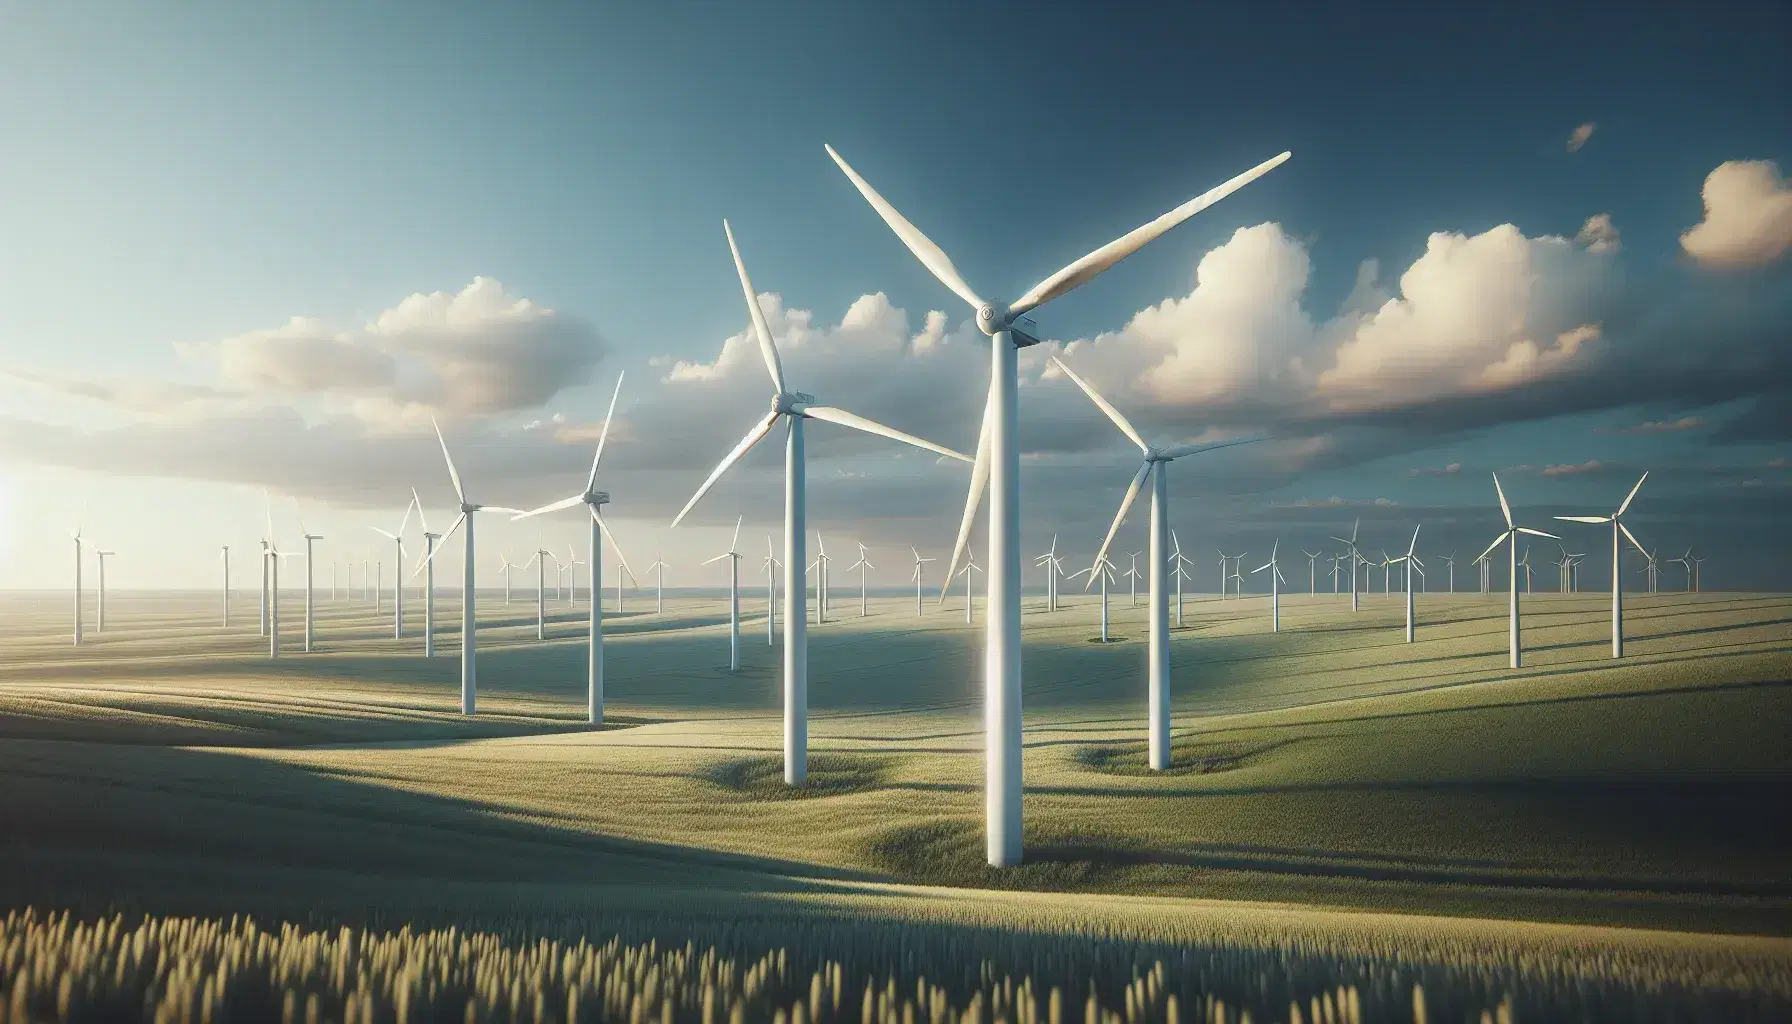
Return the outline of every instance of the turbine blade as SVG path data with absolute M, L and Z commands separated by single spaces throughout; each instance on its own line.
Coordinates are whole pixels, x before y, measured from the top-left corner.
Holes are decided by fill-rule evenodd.
M 462 504 L 466 504 L 466 497 L 459 476 L 437 422 L 432 413 L 431 420 L 440 444 L 454 488 Z
M 1527 534 L 1552 539 L 1560 540 L 1561 538 L 1555 535 L 1525 527 L 1516 527 L 1517 531 Z
M 1644 549 L 1640 543 L 1621 521 L 1619 527 L 1624 536 L 1629 539 L 1638 551 L 1644 555 L 1646 559 L 1653 561 L 1653 557 Z
M 727 469 L 742 457 L 766 435 L 781 414 L 776 410 L 772 410 L 760 421 L 754 425 L 737 445 L 719 464 L 672 522 L 672 527 L 676 527 L 679 523 L 716 482 Z
M 1167 460 L 1173 460 L 1192 455 L 1234 446 L 1259 442 L 1266 439 L 1259 437 L 1248 438 L 1209 444 L 1187 444 L 1172 447 L 1161 452 L 1160 456 Z
M 971 458 L 963 454 L 838 408 L 823 406 L 802 406 L 801 414 L 896 440 L 967 463 L 973 462 Z
M 614 410 L 624 378 L 624 372 L 619 372 L 617 381 L 612 396 L 601 432 L 588 479 L 587 492 L 595 490 L 598 468 L 607 439 L 607 435 L 612 421 Z
M 1292 154 L 1284 152 L 1231 179 L 1090 253 L 1046 278 L 1010 306 L 1010 316 L 1017 316 L 1064 294 L 1089 281 L 1180 223 L 1283 163 Z
M 1611 517 L 1577 516 L 1554 516 L 1553 518 L 1557 520 L 1596 524 L 1601 523 L 1606 523 L 1611 521 Z
M 948 564 L 946 577 L 948 581 L 952 578 L 965 552 L 979 506 L 988 483 L 992 455 L 990 446 L 993 421 L 993 403 L 986 402 L 977 450 L 968 487 L 965 508 L 951 558 Z M 941 598 L 943 602 L 950 584 L 942 589 Z
M 423 506 L 417 493 L 413 486 L 413 502 L 417 512 L 421 528 L 426 534 L 428 531 L 427 523 L 424 515 L 424 511 Z
M 738 545 L 738 539 L 741 527 L 744 520 L 744 515 L 737 516 L 737 525 L 733 535 L 729 549 L 730 553 L 736 552 Z
M 1626 511 L 1647 478 L 1649 472 L 1645 471 L 1619 508 L 1614 517 L 1622 516 Z
M 636 578 L 616 537 L 604 519 L 598 513 L 593 507 L 590 511 L 591 517 L 599 527 L 602 534 L 609 539 L 613 550 L 623 570 L 632 580 Z
M 829 145 L 824 145 L 826 151 L 885 222 L 926 268 L 940 281 L 975 309 L 980 310 L 986 304 L 966 282 L 944 252 L 890 204 Z
M 424 568 L 435 556 L 447 547 L 447 542 L 460 527 L 467 517 L 469 513 L 462 512 L 455 520 L 448 531 L 439 538 L 439 543 L 420 560 L 411 574 L 412 578 L 421 573 Z
M 1509 529 L 1513 528 L 1513 523 L 1509 505 L 1499 481 L 1496 473 L 1492 474 L 1504 518 L 1508 528 Z
M 1510 532 L 1504 532 L 1498 536 L 1476 560 L 1477 562 L 1487 557 L 1503 542 L 1508 538 Z
M 393 540 L 397 540 L 397 536 L 378 527 L 370 526 L 368 528 L 381 535 Z
M 702 565 L 707 565 L 720 560 L 731 557 L 732 552 L 726 552 L 722 554 L 706 560 L 700 563 Z
M 521 513 L 513 517 L 513 521 L 560 510 L 584 503 L 584 495 L 581 494 L 562 499 L 544 506 Z
M 1409 545 L 1408 557 L 1410 557 L 1416 549 L 1416 541 L 1423 524 L 1419 524 L 1415 529 L 1411 542 Z
M 478 511 L 486 511 L 512 514 L 513 519 L 517 516 L 523 514 L 522 510 L 500 505 L 480 505 Z
M 1110 403 L 1054 354 L 1051 361 L 1071 379 L 1116 426 L 1139 447 L 1142 453 L 1148 453 L 1150 449 L 1132 424 Z
M 750 313 L 753 330 L 774 386 L 779 394 L 783 394 L 786 390 L 780 359 L 767 322 L 757 299 L 757 294 L 751 282 L 728 222 L 724 220 L 725 231 Z
M 1130 482 L 1117 513 L 1099 550 L 1096 559 L 1098 563 L 1104 560 L 1110 545 L 1118 529 L 1136 498 L 1152 468 L 1152 464 L 1148 459 L 1142 465 Z

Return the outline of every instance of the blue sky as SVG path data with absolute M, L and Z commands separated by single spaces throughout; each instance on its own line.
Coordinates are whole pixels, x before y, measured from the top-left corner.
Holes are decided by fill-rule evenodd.
M 1502 391 L 1471 422 L 1434 414 L 1269 479 L 1229 486 L 1211 514 L 1260 531 L 1251 510 L 1331 497 L 1413 506 L 1485 504 L 1485 468 L 1601 463 L 1605 469 L 1535 480 L 1539 504 L 1606 500 L 1621 466 L 1737 467 L 1722 483 L 1768 494 L 1726 504 L 1753 524 L 1784 508 L 1785 432 L 1711 444 L 1786 369 L 1785 257 L 1720 271 L 1699 267 L 1678 240 L 1703 217 L 1700 187 L 1726 161 L 1792 161 L 1792 76 L 1783 57 L 1792 19 L 1778 4 L 1715 4 L 1626 18 L 1594 3 L 1420 12 L 1403 5 L 1314 14 L 1303 5 L 1113 11 L 1069 4 L 739 5 L 185 4 L 0 6 L 0 368 L 32 379 L 0 380 L 13 429 L 0 453 L 0 586 L 61 586 L 66 558 L 45 552 L 83 501 L 114 543 L 144 552 L 117 565 L 126 586 L 209 580 L 168 549 L 210 550 L 222 531 L 252 544 L 261 485 L 300 495 L 348 534 L 395 491 L 300 475 L 276 453 L 209 468 L 216 453 L 152 442 L 188 469 L 123 479 L 102 438 L 64 448 L 35 441 L 44 426 L 135 429 L 145 413 L 71 395 L 70 382 L 127 379 L 217 384 L 216 368 L 178 351 L 311 317 L 351 330 L 415 293 L 458 292 L 479 276 L 583 326 L 604 354 L 576 364 L 545 401 L 463 416 L 468 446 L 558 412 L 578 423 L 598 417 L 616 371 L 631 373 L 622 408 L 664 428 L 618 466 L 620 497 L 632 468 L 652 477 L 618 525 L 652 545 L 681 500 L 762 408 L 764 381 L 747 377 L 700 430 L 663 385 L 669 359 L 709 362 L 746 323 L 719 226 L 731 217 L 759 289 L 833 326 L 858 297 L 883 291 L 915 335 L 931 309 L 959 326 L 966 311 L 901 248 L 821 151 L 829 141 L 946 250 L 983 292 L 1013 295 L 1072 258 L 1279 150 L 1294 160 L 1036 316 L 1051 339 L 1091 339 L 1192 288 L 1197 263 L 1241 228 L 1273 221 L 1311 260 L 1297 303 L 1318 323 L 1331 317 L 1372 258 L 1387 292 L 1438 232 L 1574 237 L 1592 215 L 1609 214 L 1622 238 L 1601 317 L 1604 388 L 1656 352 L 1736 332 L 1711 358 L 1754 369 L 1752 385 L 1650 381 L 1643 407 L 1590 400 L 1571 376 Z M 960 486 L 947 471 L 883 466 L 895 456 L 846 446 L 839 472 L 883 474 L 930 494 L 862 529 L 881 541 L 949 538 Z M 1108 381 L 1169 430 L 1260 428 L 1317 437 L 1314 415 L 1234 415 L 1140 383 L 1143 363 Z M 1100 422 L 1078 419 L 1092 440 L 1064 464 L 1116 492 L 1063 515 L 1066 531 L 1101 532 L 1129 466 Z M 513 483 L 522 502 L 559 496 L 587 459 L 568 441 Z M 148 521 L 104 511 L 120 485 L 173 506 L 229 502 L 230 514 Z M 768 455 L 696 530 L 705 544 L 776 476 Z M 1715 483 L 1663 470 L 1663 506 L 1682 518 Z M 865 508 L 819 488 L 821 520 L 851 533 Z M 341 411 L 303 393 L 282 398 L 313 426 Z M 855 408 L 852 376 L 816 365 L 841 403 Z M 1689 417 L 1701 428 L 1624 435 L 1613 430 Z M 1526 405 L 1559 395 L 1572 415 L 1548 421 Z M 956 430 L 963 410 L 900 425 Z M 397 490 L 440 480 L 427 462 Z M 1597 128 L 1574 153 L 1566 140 L 1583 123 Z M 873 416 L 902 410 L 867 393 Z M 1693 516 L 1672 537 L 1703 535 Z M 1412 476 L 1458 462 L 1456 475 Z M 1406 408 L 1451 397 L 1412 394 Z

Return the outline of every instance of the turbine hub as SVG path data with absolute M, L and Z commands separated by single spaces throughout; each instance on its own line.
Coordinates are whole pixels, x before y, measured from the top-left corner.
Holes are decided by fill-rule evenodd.
M 1008 320 L 997 304 L 989 303 L 982 306 L 977 310 L 976 319 L 978 327 L 987 335 L 993 336 L 1008 327 Z
M 815 397 L 806 393 L 798 392 L 782 392 L 775 396 L 772 405 L 774 411 L 785 415 L 801 415 L 795 406 L 801 404 L 815 404 Z
M 584 497 L 585 501 L 588 505 L 597 506 L 609 503 L 610 499 L 608 492 L 592 490 L 586 493 Z

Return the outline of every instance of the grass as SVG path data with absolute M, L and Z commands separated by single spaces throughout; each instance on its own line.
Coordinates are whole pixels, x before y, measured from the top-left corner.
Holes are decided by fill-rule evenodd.
M 1024 1017 L 1010 991 L 1059 992 L 1065 1019 L 1082 1019 L 1088 977 L 1121 1014 L 1133 972 L 1165 971 L 1141 1017 L 1206 1016 L 1209 995 L 1260 1020 L 1291 1020 L 1289 1005 L 1354 985 L 1366 1019 L 1410 1019 L 1415 984 L 1440 1020 L 1508 1011 L 1522 1017 L 1769 1019 L 1788 1007 L 1791 942 L 1792 920 L 1786 850 L 1792 835 L 1792 597 L 1709 593 L 1631 598 L 1626 660 L 1607 658 L 1606 598 L 1547 595 L 1526 602 L 1527 667 L 1504 667 L 1504 600 L 1465 595 L 1421 597 L 1419 644 L 1402 643 L 1400 600 L 1284 597 L 1282 633 L 1267 633 L 1267 601 L 1190 601 L 1187 628 L 1173 633 L 1173 770 L 1144 766 L 1143 609 L 1114 608 L 1115 625 L 1140 635 L 1116 644 L 1085 644 L 1098 615 L 1092 601 L 1026 616 L 1027 864 L 999 873 L 982 864 L 979 644 L 954 605 L 918 620 L 901 598 L 811 630 L 811 783 L 795 792 L 782 784 L 777 658 L 746 603 L 742 672 L 729 674 L 722 602 L 682 600 L 610 621 L 605 729 L 583 724 L 582 607 L 535 643 L 533 605 L 482 598 L 480 716 L 458 715 L 457 639 L 446 630 L 431 661 L 366 606 L 320 604 L 319 653 L 268 660 L 250 614 L 229 634 L 215 628 L 211 596 L 114 595 L 107 632 L 68 647 L 65 598 L 0 597 L 0 906 L 54 907 L 75 918 L 14 917 L 7 935 L 63 936 L 0 971 L 0 1002 L 56 948 L 100 948 L 138 930 L 241 943 L 232 914 L 314 931 L 294 951 L 355 937 L 357 951 L 456 924 L 526 960 L 537 943 L 690 942 L 689 960 L 659 968 L 696 979 L 705 948 L 746 967 L 781 946 L 808 972 L 742 1009 L 748 1020 L 795 1008 L 815 971 L 862 973 L 933 1006 L 917 982 L 987 958 L 1011 1020 Z M 996 989 L 952 982 L 945 1004 L 992 1016 Z M 357 989 L 289 987 L 340 1018 Z M 1040 960 L 1005 951 L 1000 935 L 1026 936 Z M 841 999 L 863 999 L 863 977 L 841 982 Z M 368 989 L 389 1015 L 396 988 Z M 465 1010 L 448 994 L 429 1017 Z M 438 623 L 459 621 L 452 602 L 439 603 Z

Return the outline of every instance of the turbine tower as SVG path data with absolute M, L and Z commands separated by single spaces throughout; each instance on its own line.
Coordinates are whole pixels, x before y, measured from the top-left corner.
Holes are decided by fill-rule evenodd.
M 501 552 L 501 563 L 499 569 L 504 576 L 505 605 L 510 605 L 512 601 L 512 589 L 511 572 L 513 568 L 518 568 L 509 560 L 507 552 Z
M 305 653 L 313 652 L 314 628 L 314 541 L 324 539 L 323 535 L 311 535 L 303 522 L 301 510 L 295 497 L 294 502 L 295 514 L 305 546 L 304 553 L 305 575 L 305 612 L 303 649 Z
M 767 646 L 774 646 L 777 617 L 777 571 L 782 568 L 782 562 L 776 558 L 772 537 L 767 534 L 767 554 L 761 567 L 767 577 Z
M 1413 568 L 1419 568 L 1422 572 L 1422 563 L 1416 556 L 1416 542 L 1422 523 L 1415 530 L 1407 553 L 1392 560 L 1396 563 L 1404 563 L 1403 572 L 1403 579 L 1405 587 L 1405 639 L 1409 644 L 1414 642 L 1414 611 Z
M 1503 542 L 1508 544 L 1510 576 L 1509 597 L 1509 667 L 1516 669 L 1522 666 L 1522 655 L 1520 639 L 1520 613 L 1518 579 L 1519 560 L 1517 550 L 1517 537 L 1520 533 L 1552 539 L 1562 539 L 1553 535 L 1526 527 L 1517 526 L 1513 521 L 1510 508 L 1495 472 L 1493 478 L 1506 527 L 1481 555 L 1487 559 Z M 1525 555 L 1528 561 L 1528 548 Z
M 965 581 L 965 598 L 966 624 L 974 624 L 974 598 L 972 574 L 985 571 L 974 561 L 974 555 L 967 552 L 966 563 L 957 575 L 963 576 Z
M 266 580 L 266 604 L 270 660 L 279 657 L 279 590 L 278 577 L 279 559 L 287 555 L 278 549 L 271 511 L 271 501 L 264 488 L 264 500 L 266 515 L 266 549 L 264 557 Z
M 1175 596 L 1176 626 L 1181 629 L 1184 625 L 1184 582 L 1191 578 L 1188 569 L 1196 564 L 1182 554 L 1178 538 L 1172 529 L 1171 534 L 1171 561 L 1174 566 L 1172 574 L 1175 580 L 1176 591 Z
M 588 514 L 592 590 L 589 612 L 587 669 L 588 673 L 587 711 L 589 724 L 600 725 L 603 719 L 604 701 L 602 610 L 598 590 L 601 580 L 602 535 L 610 532 L 601 514 L 601 506 L 609 502 L 609 492 L 597 490 L 598 470 L 624 374 L 619 373 L 588 476 L 586 488 L 581 492 L 529 511 L 515 514 L 512 521 L 583 505 Z M 612 543 L 616 546 L 620 568 L 626 566 L 620 547 L 611 536 Z M 538 614 L 538 633 L 542 629 Z
M 848 568 L 849 573 L 854 569 L 858 569 L 861 574 L 861 617 L 867 617 L 868 570 L 875 567 L 867 560 L 867 548 L 860 542 L 856 542 L 859 552 L 859 559 Z
M 656 561 L 647 566 L 646 570 L 655 575 L 656 592 L 655 597 L 655 614 L 663 614 L 663 579 L 665 569 L 669 567 L 660 555 L 656 553 Z M 738 520 L 736 536 L 738 536 Z
M 1272 632 L 1279 632 L 1279 584 L 1286 582 L 1280 571 L 1277 556 L 1279 549 L 1279 539 L 1272 543 L 1272 553 L 1269 561 L 1263 565 L 1253 570 L 1253 574 L 1270 570 L 1272 623 Z
M 825 622 L 828 599 L 828 566 L 831 560 L 825 551 L 825 544 L 822 536 L 818 530 L 816 534 L 818 555 L 809 567 L 816 572 L 816 598 L 817 606 L 816 621 L 818 625 Z
M 1018 401 L 1017 349 L 1038 340 L 1013 326 L 1024 315 L 1086 283 L 1170 229 L 1285 161 L 1290 154 L 1282 153 L 1073 262 L 1040 282 L 1011 304 L 985 301 L 966 283 L 945 253 L 874 190 L 829 146 L 827 152 L 883 220 L 931 273 L 975 310 L 977 326 L 991 339 L 991 382 L 963 521 L 946 576 L 950 582 L 969 538 L 970 526 L 987 484 L 992 493 L 988 532 L 992 564 L 988 637 L 985 656 L 986 860 L 993 866 L 1012 866 L 1022 860 L 1022 772 L 1020 600 Z
M 1098 560 L 1088 568 L 1072 575 L 1070 578 L 1087 574 L 1091 581 L 1084 586 L 1086 592 L 1099 577 L 1100 584 L 1100 640 L 1103 644 L 1110 642 L 1109 631 L 1109 585 L 1117 581 L 1112 562 L 1103 555 L 1098 556 Z
M 442 536 L 428 530 L 423 507 L 416 491 L 413 487 L 413 504 L 417 512 L 421 531 L 425 544 L 425 556 L 419 569 L 425 573 L 424 596 L 425 611 L 424 656 L 429 659 L 434 656 L 433 614 L 434 610 L 434 576 L 433 555 L 436 549 L 436 543 Z M 414 570 L 411 575 L 415 577 L 418 570 Z
M 1057 607 L 1057 557 L 1055 552 L 1058 536 L 1054 534 L 1050 548 L 1035 559 L 1035 565 L 1044 567 L 1047 574 L 1047 611 L 1055 611 Z
M 1454 594 L 1454 567 L 1455 555 L 1453 551 L 1450 555 L 1444 556 L 1442 560 L 1445 562 L 1449 569 L 1449 592 Z
M 1129 559 L 1129 570 L 1121 575 L 1129 580 L 1130 590 L 1129 607 L 1136 607 L 1137 600 L 1137 581 L 1140 575 L 1137 566 L 1137 558 L 1142 552 L 1127 552 Z
M 1353 522 L 1353 527 L 1349 539 L 1335 536 L 1330 538 L 1345 545 L 1350 562 L 1350 586 L 1351 606 L 1353 612 L 1359 611 L 1359 594 L 1357 586 L 1357 573 L 1359 565 L 1368 562 L 1357 547 L 1357 540 L 1360 527 L 1360 518 Z
M 1627 538 L 1646 559 L 1650 559 L 1650 555 L 1623 523 L 1623 517 L 1649 474 L 1645 472 L 1615 512 L 1608 516 L 1556 516 L 1558 520 L 1595 524 L 1610 523 L 1612 538 L 1612 658 L 1623 657 L 1622 590 L 1620 572 L 1621 538 Z
M 914 562 L 912 579 L 916 586 L 916 613 L 918 618 L 923 615 L 922 596 L 922 588 L 924 569 L 925 564 L 938 559 L 932 558 L 924 558 L 918 554 L 918 550 L 911 546 Z
M 442 539 L 446 540 L 464 525 L 462 620 L 461 681 L 461 710 L 464 716 L 476 714 L 476 570 L 475 515 L 482 511 L 522 514 L 520 510 L 508 507 L 473 503 L 468 497 L 439 427 L 432 414 L 431 419 L 444 457 L 448 473 L 459 502 L 459 514 Z M 437 546 L 424 557 L 426 562 L 433 561 L 434 554 L 443 549 Z
M 737 525 L 727 551 L 701 563 L 706 566 L 724 558 L 730 559 L 730 671 L 738 671 L 740 667 L 740 636 L 739 569 L 741 554 L 738 550 L 738 539 L 741 526 L 745 515 L 737 518 Z M 664 565 L 662 561 L 655 563 L 663 569 Z
M 396 550 L 394 586 L 394 639 L 402 639 L 404 635 L 403 588 L 404 543 L 403 538 L 413 508 L 418 507 L 414 493 L 413 502 L 407 504 L 400 524 L 396 532 L 389 532 L 374 526 L 369 526 L 370 529 L 394 542 Z
M 1310 595 L 1316 594 L 1316 564 L 1318 559 L 1322 556 L 1322 552 L 1307 552 L 1301 548 L 1303 554 L 1309 559 L 1309 564 L 1310 584 L 1309 591 Z
M 1183 444 L 1160 449 L 1150 446 L 1125 416 L 1055 355 L 1052 361 L 1140 451 L 1144 459 L 1125 492 L 1122 502 L 1096 557 L 1097 566 L 1104 562 L 1111 542 L 1146 480 L 1151 478 L 1151 497 L 1149 539 L 1149 585 L 1147 687 L 1149 711 L 1148 730 L 1151 768 L 1161 770 L 1170 767 L 1170 725 L 1168 596 L 1164 578 L 1167 555 L 1169 510 L 1167 480 L 1170 463 L 1180 458 L 1256 440 L 1244 439 L 1205 445 Z M 1132 582 L 1132 603 L 1136 606 L 1138 572 L 1135 551 L 1133 564 L 1128 573 Z
M 538 536 L 538 546 L 531 560 L 538 570 L 537 591 L 537 640 L 545 640 L 545 573 L 546 561 L 552 557 L 551 552 L 541 547 Z
M 775 343 L 727 221 L 723 222 L 758 345 L 774 389 L 771 411 L 755 424 L 709 476 L 673 521 L 674 528 L 723 474 L 771 431 L 781 418 L 787 422 L 784 574 L 786 602 L 783 661 L 784 743 L 785 782 L 791 785 L 803 784 L 807 775 L 807 628 L 804 586 L 806 515 L 806 461 L 804 445 L 804 422 L 808 419 L 823 420 L 907 443 L 949 457 L 969 461 L 961 454 L 837 408 L 815 405 L 813 396 L 788 389 Z
M 106 557 L 115 556 L 116 552 L 107 550 L 96 550 L 96 554 L 98 569 L 96 582 L 97 586 L 96 632 L 103 632 L 105 627 L 106 594 L 105 577 Z

